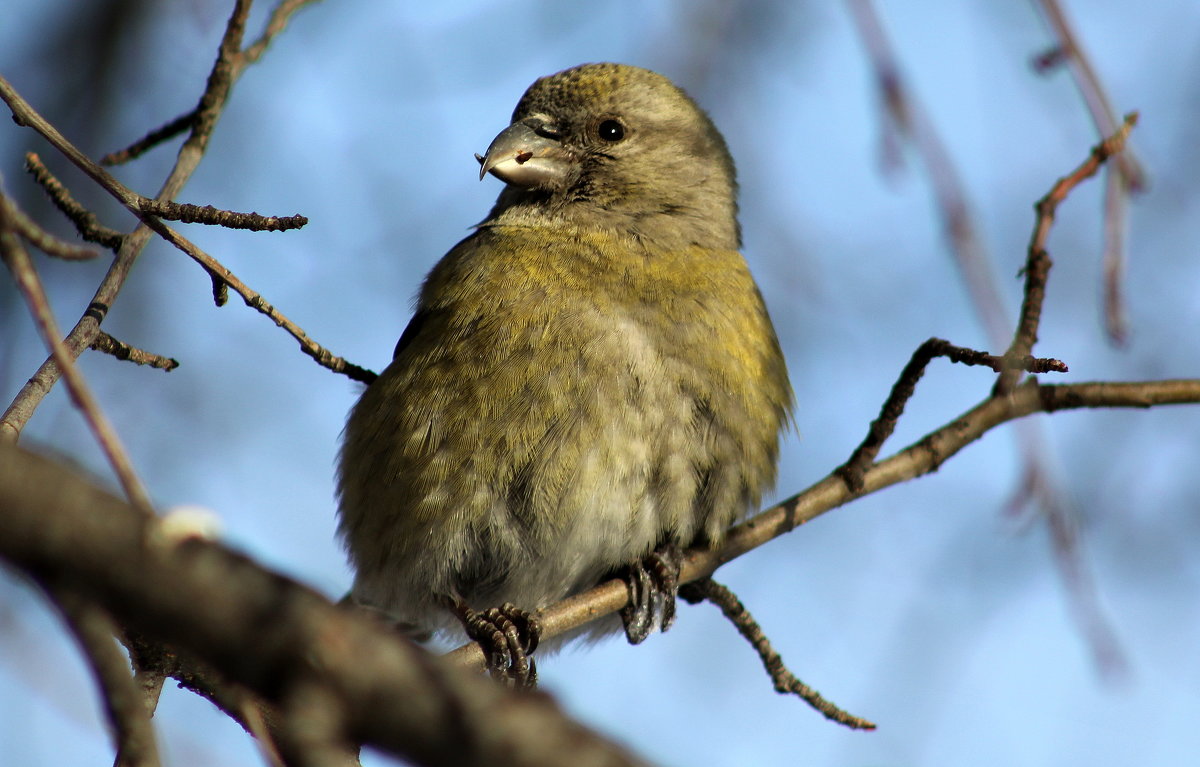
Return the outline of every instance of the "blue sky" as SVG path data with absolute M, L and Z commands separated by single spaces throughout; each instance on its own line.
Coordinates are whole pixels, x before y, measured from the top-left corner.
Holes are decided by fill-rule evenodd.
M 500 182 L 478 179 L 472 153 L 485 149 L 533 78 L 583 61 L 618 60 L 668 74 L 710 111 L 739 164 L 744 247 L 779 330 L 798 398 L 797 429 L 785 442 L 777 498 L 797 492 L 837 467 L 859 440 L 910 352 L 930 335 L 977 347 L 988 344 L 944 245 L 927 178 L 911 154 L 891 173 L 881 167 L 879 108 L 864 54 L 844 4 L 677 2 L 386 4 L 351 0 L 308 8 L 238 85 L 204 162 L 180 201 L 311 219 L 301 232 L 256 234 L 187 226 L 186 233 L 335 353 L 375 370 L 386 364 L 422 274 L 490 208 Z M 634 649 L 617 640 L 569 650 L 540 664 L 543 683 L 576 716 L 663 765 L 823 764 L 834 765 L 1191 764 L 1200 749 L 1200 436 L 1200 407 L 1144 412 L 1077 412 L 1038 418 L 1055 474 L 1077 513 L 1084 556 L 1128 666 L 1124 674 L 1099 673 L 1077 626 L 1042 523 L 1003 513 L 1019 478 L 1013 427 L 1002 427 L 929 476 L 838 510 L 718 572 L 755 613 L 797 675 L 846 708 L 880 723 L 877 733 L 851 733 L 771 690 L 754 657 L 711 607 L 682 607 L 676 628 Z M 169 376 L 89 354 L 82 365 L 160 506 L 200 504 L 221 516 L 227 541 L 336 598 L 351 578 L 333 534 L 332 468 L 338 435 L 357 386 L 316 366 L 277 328 L 236 301 L 214 309 L 204 274 L 168 245 L 151 244 L 105 324 L 116 337 L 182 361 Z M 1118 111 L 1141 110 L 1133 142 L 1152 184 L 1132 205 L 1127 285 L 1132 343 L 1113 349 L 1099 328 L 1100 183 L 1080 188 L 1062 208 L 1049 245 L 1055 260 L 1038 351 L 1069 363 L 1063 382 L 1200 376 L 1200 154 L 1195 149 L 1200 90 L 1200 5 L 1190 1 L 1065 3 Z M 1015 316 L 1034 201 L 1084 157 L 1097 138 L 1066 71 L 1039 77 L 1028 64 L 1051 41 L 1032 4 L 927 0 L 880 9 L 905 73 L 958 165 L 1010 316 Z M 111 56 L 116 90 L 70 102 L 54 98 L 85 78 L 69 57 L 44 54 L 49 32 L 84 15 L 88 2 L 10 0 L 12 22 L 0 27 L 0 73 L 94 157 L 189 109 L 203 85 L 229 4 L 203 0 L 154 6 Z M 0 739 L 12 765 L 104 763 L 110 753 L 93 687 L 69 638 L 33 591 L 9 573 L 0 577 Z M 260 763 L 246 737 L 201 699 L 169 689 L 157 717 L 169 765 Z M 940 361 L 930 368 L 885 454 L 936 428 L 987 395 L 991 376 Z M 63 391 L 55 391 L 35 416 L 24 438 L 66 453 L 104 479 L 109 475 Z M 44 356 L 29 321 L 12 303 L 0 307 L 0 400 L 7 402 Z M 103 266 L 42 263 L 60 322 L 74 322 Z M 58 171 L 66 166 L 26 130 L 0 124 L 0 172 L 9 193 L 26 187 L 21 152 L 34 148 Z M 117 172 L 123 182 L 152 195 L 174 155 L 174 143 Z M 130 223 L 76 174 L 62 176 L 116 228 Z

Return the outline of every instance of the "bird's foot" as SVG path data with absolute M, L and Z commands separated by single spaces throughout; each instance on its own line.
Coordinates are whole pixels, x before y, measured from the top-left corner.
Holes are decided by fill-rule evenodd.
M 683 556 L 680 547 L 674 543 L 666 543 L 642 559 L 629 565 L 622 577 L 629 590 L 629 602 L 620 612 L 628 641 L 632 644 L 639 644 L 649 636 L 657 624 L 664 633 L 674 622 L 676 611 L 676 599 Z
M 536 687 L 537 681 L 536 663 L 531 655 L 538 645 L 541 633 L 541 625 L 534 615 L 509 603 L 482 611 L 471 610 L 462 600 L 455 600 L 453 607 L 468 637 L 479 644 L 486 658 L 489 674 L 495 679 L 515 689 L 531 689 Z

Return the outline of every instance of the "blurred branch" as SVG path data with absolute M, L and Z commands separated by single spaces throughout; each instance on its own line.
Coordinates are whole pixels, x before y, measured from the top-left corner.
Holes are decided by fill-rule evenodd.
M 1121 175 L 1110 171 L 1106 175 L 1104 214 L 1104 253 L 1102 261 L 1103 283 L 1103 314 L 1106 331 L 1111 342 L 1119 346 L 1128 341 L 1129 327 L 1122 288 L 1125 271 L 1125 236 L 1128 211 L 1128 199 Z
M 880 415 L 871 423 L 867 435 L 851 456 L 835 473 L 841 475 L 851 489 L 861 489 L 863 471 L 872 464 L 885 441 L 893 432 L 908 400 L 914 395 L 916 386 L 928 365 L 935 358 L 944 356 L 956 363 L 987 366 L 996 372 L 1026 372 L 1030 373 L 1067 372 L 1067 366 L 1059 360 L 1038 358 L 1027 355 L 1020 358 L 1008 355 L 1001 357 L 953 345 L 942 339 L 932 338 L 923 343 L 913 354 L 898 378 L 881 409 Z
M 114 767 L 158 767 L 160 763 L 155 735 L 150 720 L 150 709 L 135 683 L 129 661 L 118 648 L 115 638 L 120 632 L 119 628 L 107 613 L 69 590 L 51 588 L 54 599 L 85 654 L 100 688 L 106 712 L 115 742 L 117 756 Z
M 507 767 L 591 767 L 640 764 L 638 759 L 565 717 L 547 695 L 510 693 L 484 678 L 455 669 L 408 642 L 377 620 L 337 607 L 318 594 L 219 545 L 195 538 L 174 541 L 163 534 L 160 521 L 146 516 L 55 463 L 9 443 L 0 443 L 0 506 L 5 534 L 0 537 L 0 557 L 37 579 L 48 575 L 111 614 L 117 621 L 153 641 L 183 649 L 283 710 L 300 695 L 320 694 L 321 705 L 337 707 L 323 713 L 345 739 L 372 745 L 424 765 L 494 765 L 499 757 Z
M 1039 71 L 1047 71 L 1053 66 L 1065 63 L 1069 65 L 1099 136 L 1109 136 L 1116 132 L 1119 126 L 1117 115 L 1095 70 L 1073 31 L 1058 0 L 1035 0 L 1057 38 L 1057 44 L 1053 50 L 1054 55 L 1039 57 Z M 1143 191 L 1146 183 L 1146 175 L 1140 163 L 1133 152 L 1127 150 L 1116 162 L 1127 189 L 1132 192 Z
M 376 374 L 335 355 L 327 349 L 310 338 L 305 331 L 270 304 L 258 293 L 248 286 L 216 259 L 154 217 L 147 217 L 142 221 L 152 230 L 201 265 L 214 281 L 214 294 L 220 304 L 221 288 L 229 287 L 239 294 L 247 306 L 265 315 L 299 342 L 302 351 L 310 356 L 320 365 L 356 381 L 369 383 L 375 379 Z
M 998 348 L 1004 343 L 1009 325 L 1000 292 L 993 277 L 991 260 L 977 232 L 966 191 L 955 164 L 933 124 L 927 119 L 921 106 L 905 84 L 894 52 L 870 0 L 846 0 L 871 62 L 885 118 L 884 129 L 890 127 L 903 143 L 910 143 L 926 169 L 936 197 L 946 239 L 992 346 Z M 885 132 L 885 144 L 890 134 Z

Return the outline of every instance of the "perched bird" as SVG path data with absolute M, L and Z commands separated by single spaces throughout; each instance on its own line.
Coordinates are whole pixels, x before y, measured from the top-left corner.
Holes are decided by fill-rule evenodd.
M 377 608 L 414 633 L 451 629 L 504 602 L 531 612 L 591 587 L 607 577 L 628 572 L 638 600 L 648 579 L 669 591 L 657 622 L 670 623 L 680 547 L 719 542 L 727 526 L 757 504 L 774 480 L 779 434 L 790 414 L 792 396 L 780 347 L 760 294 L 741 255 L 734 166 L 724 140 L 705 113 L 667 78 L 642 68 L 608 63 L 580 65 L 535 81 L 481 161 L 480 179 L 488 172 L 507 183 L 488 216 L 429 272 L 390 365 L 365 391 L 348 418 L 339 463 L 340 530 L 356 572 L 352 600 Z M 637 642 L 653 629 L 643 607 L 624 614 L 630 639 Z M 591 632 L 618 628 L 614 620 Z

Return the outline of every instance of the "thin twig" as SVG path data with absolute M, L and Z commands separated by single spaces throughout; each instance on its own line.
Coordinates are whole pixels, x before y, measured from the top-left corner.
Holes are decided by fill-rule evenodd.
M 710 578 L 702 578 L 685 585 L 678 594 L 692 605 L 706 600 L 719 608 L 724 616 L 751 645 L 758 655 L 777 692 L 781 694 L 794 694 L 830 720 L 853 729 L 870 730 L 877 729 L 874 723 L 845 711 L 826 699 L 817 691 L 801 681 L 784 665 L 781 655 L 774 650 L 761 627 L 733 592 L 726 587 Z
M 95 341 L 91 344 L 90 348 L 113 356 L 120 360 L 129 361 L 139 365 L 146 365 L 169 372 L 179 366 L 179 362 L 172 358 L 165 357 L 142 350 L 119 341 L 104 331 L 100 331 Z
M 74 199 L 70 192 L 58 179 L 54 177 L 35 152 L 27 152 L 25 156 L 27 170 L 46 193 L 54 204 L 74 225 L 82 238 L 116 251 L 121 247 L 124 234 L 102 225 L 94 214 Z
M 884 133 L 885 147 L 891 150 L 903 139 L 909 140 L 925 166 L 934 189 L 947 238 L 992 348 L 1003 348 L 1008 344 L 1010 335 L 1008 315 L 993 276 L 990 259 L 973 223 L 966 191 L 948 151 L 933 125 L 915 98 L 906 88 L 894 53 L 872 4 L 867 0 L 848 0 L 871 60 L 886 114 L 893 129 Z M 1015 427 L 1023 474 L 1038 491 L 1039 508 L 1048 513 L 1061 513 L 1069 506 L 1061 500 L 1065 495 L 1041 458 L 1048 452 L 1039 422 L 1025 421 Z
M 275 37 L 283 32 L 294 14 L 303 7 L 317 2 L 317 0 L 281 0 L 273 11 L 261 36 L 252 44 L 244 49 L 239 57 L 243 67 L 258 61 Z
M 274 217 L 220 210 L 209 206 L 199 206 L 174 202 L 165 198 L 151 199 L 137 193 L 127 187 L 60 136 L 61 141 L 72 150 L 67 156 L 78 155 L 87 165 L 81 166 L 97 183 L 114 197 L 129 211 L 140 218 L 151 216 L 193 223 L 215 224 L 232 228 L 266 231 L 281 231 L 298 228 L 307 223 L 307 218 L 300 216 Z M 79 215 L 87 223 L 91 215 L 72 199 L 61 183 L 56 180 L 35 153 L 26 153 L 26 166 L 57 204 L 68 216 Z M 31 107 L 13 92 L 9 103 L 16 113 L 18 104 L 32 112 Z M 83 235 L 84 230 L 80 222 L 75 221 Z
M 872 463 L 886 440 L 893 432 L 908 400 L 913 396 L 917 384 L 931 361 L 937 357 L 946 357 L 955 363 L 986 366 L 997 372 L 1012 370 L 1031 373 L 1068 372 L 1067 366 L 1059 360 L 1027 356 L 1019 359 L 997 356 L 953 345 L 943 339 L 931 338 L 918 347 L 896 381 L 877 418 L 871 423 L 867 435 L 851 456 L 835 473 L 843 477 L 851 490 L 861 490 L 863 473 Z
M 872 63 L 888 122 L 893 129 L 884 133 L 885 147 L 894 155 L 901 138 L 910 141 L 925 167 L 932 183 L 947 239 L 992 348 L 1003 348 L 1008 344 L 1010 335 L 1008 313 L 995 282 L 988 253 L 977 234 L 964 185 L 944 143 L 912 93 L 906 88 L 894 53 L 872 4 L 867 0 L 848 0 Z M 1039 492 L 1039 508 L 1048 513 L 1065 513 L 1064 495 L 1042 458 L 1048 451 L 1042 430 L 1037 422 L 1029 421 L 1017 424 L 1016 431 L 1022 473 Z
M 370 383 L 377 377 L 375 373 L 345 360 L 314 341 L 297 325 L 281 313 L 258 293 L 250 288 L 217 260 L 156 218 L 147 215 L 143 222 L 163 238 L 200 264 L 214 279 L 214 286 L 223 285 L 233 290 L 242 297 L 246 305 L 270 318 L 273 322 L 291 335 L 299 342 L 301 350 L 324 367 L 360 382 Z
M 1147 408 L 1164 405 L 1200 403 L 1200 379 L 1186 379 L 1116 383 L 1102 382 L 1044 385 L 1031 378 L 1004 398 L 991 397 L 894 455 L 871 466 L 864 474 L 862 491 L 851 491 L 836 471 L 800 493 L 732 528 L 717 547 L 689 549 L 685 554 L 679 582 L 687 583 L 710 575 L 722 565 L 831 510 L 872 492 L 934 472 L 947 460 L 997 426 L 1033 414 L 1085 408 Z M 541 639 L 545 641 L 620 610 L 628 602 L 628 589 L 623 580 L 611 580 L 535 613 L 542 627 Z M 447 654 L 457 665 L 483 671 L 485 658 L 477 643 L 468 643 Z
M 285 231 L 303 227 L 308 223 L 308 219 L 301 215 L 280 217 L 274 216 L 264 216 L 254 212 L 242 213 L 216 208 L 210 205 L 200 206 L 192 204 L 152 200 L 140 198 L 139 205 L 143 212 L 163 219 L 179 221 L 183 223 L 198 223 L 221 226 L 227 228 L 257 231 Z
M 9 229 L 5 215 L 6 206 L 0 206 L 0 255 L 11 272 L 41 335 L 63 375 L 73 402 L 79 408 L 116 475 L 130 503 L 149 515 L 153 513 L 151 502 L 116 432 L 96 401 L 86 381 L 65 349 L 55 320 L 34 264 L 15 233 Z
M 138 157 L 158 145 L 194 127 L 196 116 L 196 108 L 151 131 L 144 136 L 123 149 L 107 154 L 100 159 L 100 164 L 106 166 L 113 166 L 122 164 Z
M 1137 113 L 1130 113 L 1126 118 L 1120 129 L 1094 147 L 1087 158 L 1069 174 L 1057 180 L 1048 193 L 1035 204 L 1037 214 L 1029 245 L 1025 274 L 1025 290 L 1017 328 L 1005 358 L 1018 359 L 1029 355 L 1036 341 L 1045 294 L 1045 285 L 1052 262 L 1047 249 L 1047 241 L 1052 228 L 1057 208 L 1080 183 L 1096 174 L 1106 161 L 1121 151 L 1129 134 L 1137 120 Z M 1018 371 L 1006 370 L 1001 372 L 994 391 L 997 396 L 1007 393 L 1017 382 Z

